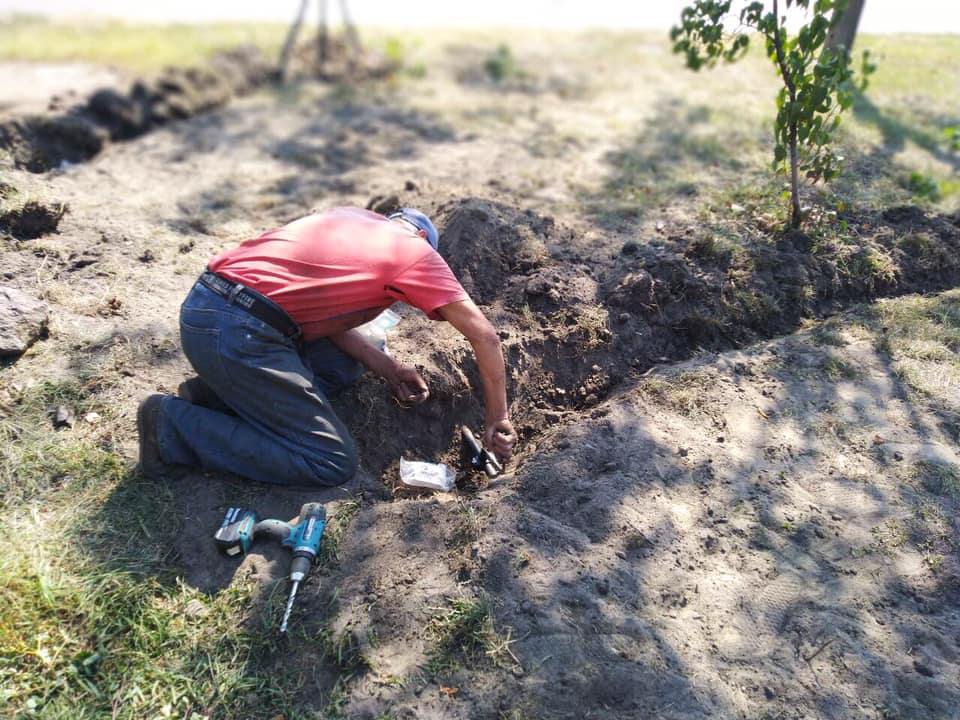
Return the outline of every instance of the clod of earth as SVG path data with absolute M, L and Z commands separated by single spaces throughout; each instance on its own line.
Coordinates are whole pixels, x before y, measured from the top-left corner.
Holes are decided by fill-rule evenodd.
M 60 221 L 67 210 L 67 205 L 62 203 L 50 204 L 45 204 L 36 200 L 29 200 L 20 207 L 8 210 L 0 215 L 0 232 L 5 232 L 18 240 L 32 240 L 57 231 Z
M 46 303 L 12 287 L 0 286 L 0 356 L 18 356 L 25 352 L 32 344 L 46 335 L 49 319 L 49 307 Z

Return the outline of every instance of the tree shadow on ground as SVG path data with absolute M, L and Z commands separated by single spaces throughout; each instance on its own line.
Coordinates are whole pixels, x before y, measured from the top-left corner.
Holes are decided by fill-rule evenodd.
M 950 633 L 955 581 L 911 569 L 934 540 L 951 563 L 960 541 L 956 527 L 933 525 L 918 509 L 930 505 L 949 518 L 956 509 L 952 500 L 917 487 L 892 456 L 895 447 L 912 464 L 912 446 L 927 446 L 934 429 L 881 355 L 855 344 L 847 361 L 864 377 L 830 379 L 824 369 L 837 366 L 839 345 L 819 345 L 809 336 L 699 360 L 628 383 L 589 415 L 570 414 L 532 440 L 542 449 L 526 455 L 500 495 L 465 497 L 466 506 L 493 513 L 472 549 L 460 545 L 455 507 L 427 501 L 367 504 L 343 539 L 341 562 L 308 586 L 295 621 L 305 634 L 290 646 L 257 636 L 247 640 L 258 649 L 246 672 L 254 679 L 298 672 L 306 684 L 294 704 L 302 710 L 323 708 L 339 687 L 349 708 L 378 712 L 435 711 L 453 717 L 514 711 L 540 716 L 613 718 L 640 713 L 665 718 L 732 716 L 751 706 L 776 714 L 794 708 L 825 717 L 841 717 L 880 707 L 911 717 L 938 717 L 960 697 L 950 678 L 958 652 Z M 196 475 L 155 493 L 134 477 L 109 500 L 96 524 L 116 529 L 117 558 L 133 557 L 140 542 L 163 574 L 183 560 L 184 548 L 207 539 L 229 501 L 271 506 L 275 516 L 293 515 L 303 496 L 267 487 L 233 486 Z M 420 669 L 388 682 L 355 666 L 365 653 L 386 658 L 399 646 L 429 647 L 423 638 L 424 608 L 447 593 L 482 591 L 493 600 L 495 626 L 512 629 L 510 648 L 523 671 L 486 663 L 433 673 Z M 210 543 L 193 561 L 222 589 L 233 577 Z M 285 593 L 265 583 L 265 594 L 245 620 L 255 624 L 273 621 Z M 395 535 L 376 536 L 374 528 L 405 512 Z M 402 560 L 426 553 L 440 561 L 429 570 Z M 901 405 L 909 421 L 886 425 L 889 405 Z M 270 558 L 247 572 L 282 575 Z M 184 517 L 173 542 L 163 518 Z M 444 698 L 439 687 L 461 687 L 462 699 Z M 292 703 L 291 687 L 278 688 L 277 703 Z M 376 644 L 358 642 L 371 629 L 379 634 Z M 906 652 L 914 670 L 906 674 L 900 661 Z M 330 655 L 331 644 L 346 653 L 339 661 Z M 165 493 L 169 508 L 155 507 Z
M 536 441 L 546 447 L 569 443 L 570 451 L 533 457 L 518 471 L 518 494 L 524 511 L 514 529 L 523 553 L 544 558 L 557 578 L 546 586 L 526 570 L 488 574 L 485 585 L 494 594 L 506 586 L 527 588 L 526 611 L 512 603 L 503 616 L 522 639 L 513 648 L 521 656 L 537 647 L 536 637 L 561 632 L 548 618 L 565 607 L 588 608 L 561 630 L 579 636 L 583 655 L 574 665 L 650 674 L 630 664 L 634 647 L 624 642 L 623 619 L 630 617 L 666 636 L 666 643 L 685 659 L 687 678 L 713 676 L 748 693 L 743 698 L 776 711 L 792 706 L 835 718 L 858 712 L 861 702 L 914 717 L 936 717 L 960 696 L 946 668 L 956 662 L 957 648 L 949 642 L 924 650 L 935 658 L 936 674 L 926 668 L 901 681 L 900 654 L 914 647 L 917 627 L 931 627 L 936 636 L 948 635 L 959 574 L 950 579 L 915 567 L 933 535 L 940 539 L 940 551 L 956 559 L 960 533 L 949 525 L 918 531 L 919 542 L 907 548 L 896 527 L 907 516 L 923 526 L 917 503 L 937 505 L 948 518 L 956 509 L 955 500 L 919 489 L 904 470 L 930 442 L 923 427 L 883 417 L 889 400 L 905 406 L 913 423 L 930 412 L 916 408 L 882 358 L 863 354 L 875 376 L 857 382 L 833 383 L 821 374 L 830 352 L 793 341 L 784 348 L 770 345 L 769 367 L 755 366 L 756 349 L 724 361 L 718 374 L 710 359 L 691 363 L 675 379 L 677 394 L 690 384 L 689 373 L 704 372 L 711 378 L 666 416 L 650 405 L 635 403 L 629 388 L 607 405 L 610 417 L 563 426 Z M 670 447 L 663 441 L 670 428 L 654 428 L 657 421 L 673 426 L 693 424 L 693 436 L 725 435 L 722 454 L 710 459 L 709 448 Z M 773 391 L 759 413 L 751 405 L 767 395 L 737 397 L 735 360 L 752 374 L 771 378 Z M 731 456 L 726 448 L 742 434 L 728 420 L 750 414 L 761 433 Z M 704 625 L 703 650 L 696 649 L 697 632 L 684 632 L 682 625 Z M 723 715 L 738 709 L 712 700 L 705 709 Z M 512 550 L 497 550 L 502 566 L 510 567 Z M 581 686 L 566 702 L 589 696 Z M 687 401 L 704 409 L 690 416 Z M 894 451 L 906 460 L 892 461 Z
M 325 195 L 357 192 L 353 172 L 387 162 L 416 160 L 428 145 L 458 142 L 456 131 L 435 116 L 403 107 L 400 100 L 378 97 L 361 99 L 355 92 L 343 98 L 332 95 L 305 99 L 293 106 L 280 106 L 288 121 L 268 124 L 275 107 L 231 108 L 214 117 L 187 121 L 177 126 L 175 147 L 169 156 L 184 159 L 196 153 L 214 159 L 222 155 L 237 163 L 229 154 L 231 146 L 252 148 L 257 162 L 269 161 L 265 173 L 277 176 L 275 181 L 248 188 L 241 178 L 221 180 L 217 186 L 193 194 L 180 203 L 178 216 L 164 220 L 170 227 L 204 231 L 233 216 L 258 214 L 269 218 L 263 222 L 287 222 L 315 207 Z
M 859 121 L 877 128 L 882 134 L 883 149 L 887 153 L 893 153 L 904 149 L 908 141 L 923 149 L 939 162 L 949 165 L 955 173 L 960 171 L 960 156 L 948 150 L 943 136 L 937 136 L 926 129 L 909 124 L 876 105 L 868 96 L 862 93 L 856 93 L 853 105 L 853 114 Z M 957 116 L 935 116 L 929 118 L 929 124 L 944 129 L 956 125 L 960 120 Z M 923 114 L 923 109 L 916 109 L 919 113 Z
M 611 173 L 599 189 L 583 194 L 580 199 L 585 212 L 601 227 L 611 230 L 629 231 L 643 222 L 652 211 L 679 200 L 699 197 L 705 187 L 722 187 L 726 178 L 735 179 L 751 168 L 737 151 L 749 128 L 724 129 L 722 133 L 711 123 L 711 110 L 705 106 L 689 106 L 682 99 L 667 97 L 656 103 L 656 110 L 636 138 L 623 144 L 620 148 L 606 153 L 604 160 L 611 168 Z

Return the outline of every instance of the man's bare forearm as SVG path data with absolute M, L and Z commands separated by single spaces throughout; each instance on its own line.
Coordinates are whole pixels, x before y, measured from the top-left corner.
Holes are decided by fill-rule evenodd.
M 497 422 L 508 419 L 509 415 L 507 402 L 505 368 L 499 337 L 494 333 L 489 333 L 470 341 L 474 351 L 481 379 L 484 398 L 485 424 L 489 426 Z
M 339 349 L 362 364 L 380 377 L 387 378 L 396 371 L 396 363 L 390 356 L 368 343 L 360 333 L 352 329 L 329 336 L 330 341 L 334 343 Z

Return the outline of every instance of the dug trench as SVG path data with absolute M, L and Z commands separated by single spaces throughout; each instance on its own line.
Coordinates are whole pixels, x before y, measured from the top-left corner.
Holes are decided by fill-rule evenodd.
M 468 198 L 436 207 L 444 256 L 464 286 L 499 331 L 509 376 L 511 414 L 520 436 L 518 463 L 524 462 L 524 448 L 568 413 L 588 413 L 613 393 L 629 388 L 653 367 L 681 362 L 699 353 L 718 352 L 794 332 L 806 321 L 827 317 L 852 304 L 905 293 L 932 292 L 954 286 L 960 279 L 960 218 L 929 215 L 916 208 L 895 208 L 875 217 L 842 217 L 860 244 L 827 244 L 812 252 L 813 238 L 800 232 L 756 236 L 735 250 L 719 251 L 711 231 L 696 226 L 665 228 L 649 244 L 627 243 L 616 253 L 586 252 L 574 241 L 575 231 L 542 216 L 490 199 Z M 358 441 L 365 467 L 391 488 L 406 493 L 398 478 L 399 457 L 462 465 L 458 426 L 483 427 L 480 379 L 468 344 L 446 325 L 434 323 L 401 308 L 403 327 L 390 347 L 400 359 L 427 358 L 419 367 L 431 389 L 431 402 L 394 413 L 381 412 L 385 388 L 368 374 L 338 408 Z
M 191 67 L 169 67 L 153 76 L 136 78 L 128 86 L 102 87 L 79 102 L 70 103 L 63 97 L 53 96 L 45 112 L 7 118 L 0 115 L 0 150 L 6 151 L 7 157 L 0 155 L 0 169 L 6 164 L 35 173 L 43 173 L 65 165 L 89 161 L 103 151 L 110 143 L 127 141 L 144 135 L 160 127 L 219 108 L 276 80 L 277 70 L 257 47 L 247 46 L 216 52 L 204 65 Z M 329 58 L 322 68 L 316 64 L 314 46 L 304 43 L 299 44 L 292 57 L 288 81 L 312 76 L 330 82 L 386 77 L 396 70 L 395 64 L 376 53 L 350 50 L 344 39 L 337 37 L 328 45 Z
M 718 489 L 733 484 L 766 517 L 782 499 L 766 482 L 728 479 L 713 459 L 670 450 L 636 429 L 634 392 L 648 376 L 684 360 L 795 332 L 803 323 L 874 297 L 946 288 L 960 279 L 958 221 L 909 208 L 845 219 L 862 243 L 811 250 L 812 238 L 795 234 L 756 238 L 734 253 L 707 252 L 715 238 L 697 228 L 665 228 L 657 241 L 612 251 L 582 249 L 570 228 L 496 200 L 471 198 L 431 207 L 442 231 L 441 248 L 451 266 L 500 332 L 508 366 L 512 415 L 521 439 L 516 458 L 504 476 L 493 481 L 462 469 L 457 430 L 460 423 L 479 429 L 482 422 L 481 388 L 469 346 L 449 328 L 402 309 L 403 319 L 387 343 L 398 359 L 416 362 L 431 388 L 431 401 L 412 408 L 389 408 L 381 382 L 368 376 L 335 402 L 361 448 L 362 466 L 358 482 L 332 498 L 329 543 L 316 574 L 299 599 L 289 640 L 257 662 L 300 677 L 299 703 L 323 708 L 340 692 L 346 717 L 372 717 L 388 706 L 397 717 L 497 717 L 533 711 L 552 717 L 581 717 L 583 708 L 607 707 L 606 717 L 643 710 L 665 717 L 699 718 L 733 713 L 752 705 L 706 696 L 689 680 L 676 635 L 651 618 L 671 617 L 702 597 L 685 573 L 708 573 L 711 554 L 720 553 L 765 578 L 762 597 L 742 599 L 746 613 L 762 620 L 754 647 L 747 648 L 745 628 L 718 637 L 704 653 L 732 672 L 759 700 L 813 709 L 801 685 L 774 678 L 807 672 L 791 660 L 757 649 L 781 642 L 785 626 L 798 634 L 798 658 L 816 657 L 819 645 L 839 631 L 845 651 L 869 657 L 853 615 L 833 610 L 829 601 L 790 601 L 792 564 L 771 571 L 764 552 L 790 558 L 792 546 L 762 544 L 726 514 Z M 656 548 L 683 542 L 684 532 L 666 520 L 623 521 L 616 509 L 636 488 L 683 482 L 688 475 L 703 501 L 706 549 L 688 547 L 662 579 L 650 564 Z M 498 650 L 467 652 L 450 666 L 438 652 L 437 620 L 450 612 L 451 598 L 487 598 L 498 628 L 509 628 Z M 397 473 L 400 456 L 459 467 L 457 493 L 436 496 L 402 487 Z M 283 576 L 284 554 L 268 550 L 241 573 L 271 590 L 258 597 L 248 622 L 275 623 L 286 586 L 265 581 Z M 923 602 L 928 622 L 937 623 L 960 587 L 889 589 L 881 603 Z M 909 713 L 931 703 L 949 703 L 955 690 L 941 684 L 929 694 L 919 686 L 903 687 L 889 704 Z M 856 685 L 893 672 L 884 663 L 866 660 L 837 689 L 836 707 L 853 707 Z M 726 386 L 705 376 L 685 391 L 721 409 Z M 216 558 L 181 556 L 194 578 L 207 574 Z M 720 409 L 710 412 L 709 427 L 715 434 L 736 435 Z M 835 591 L 847 571 L 825 562 L 821 580 Z M 256 502 L 279 508 L 295 496 L 260 492 Z M 184 489 L 192 504 L 205 495 L 204 481 Z M 745 354 L 746 375 L 767 361 Z M 777 528 L 778 515 L 759 522 Z M 320 636 L 320 647 L 300 640 Z

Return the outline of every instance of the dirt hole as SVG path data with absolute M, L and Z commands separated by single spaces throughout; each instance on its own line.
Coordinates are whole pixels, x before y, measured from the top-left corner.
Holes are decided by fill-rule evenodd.
M 823 316 L 871 297 L 949 286 L 960 280 L 960 265 L 931 260 L 960 254 L 960 228 L 951 220 L 918 212 L 889 212 L 884 215 L 850 219 L 852 233 L 873 231 L 856 246 L 837 246 L 817 256 L 795 237 L 747 239 L 735 254 L 703 253 L 705 231 L 668 229 L 666 243 L 630 243 L 629 252 L 612 253 L 598 250 L 582 257 L 571 253 L 573 231 L 547 217 L 488 199 L 470 198 L 438 206 L 431 214 L 442 231 L 440 249 L 461 282 L 499 331 L 507 365 L 511 415 L 521 439 L 521 449 L 570 411 L 584 411 L 599 405 L 616 390 L 635 382 L 653 365 L 677 362 L 703 351 L 718 351 L 795 331 L 805 318 Z M 385 389 L 378 380 L 365 376 L 340 412 L 357 441 L 366 468 L 392 487 L 397 485 L 399 457 L 461 466 L 459 426 L 465 424 L 478 431 L 483 422 L 481 384 L 471 348 L 452 329 L 410 314 L 394 347 L 401 355 L 407 348 L 428 359 L 420 370 L 432 388 L 430 402 L 398 412 L 384 406 Z M 920 234 L 926 239 L 904 250 L 902 239 Z M 391 204 L 408 205 L 402 195 L 388 198 Z M 884 260 L 856 264 L 864 255 Z M 733 281 L 738 293 L 728 294 Z

